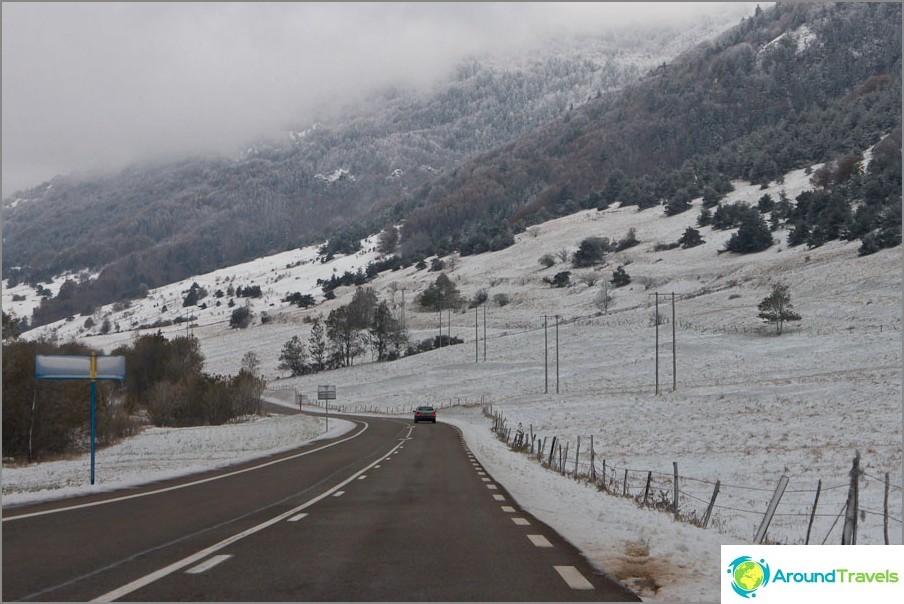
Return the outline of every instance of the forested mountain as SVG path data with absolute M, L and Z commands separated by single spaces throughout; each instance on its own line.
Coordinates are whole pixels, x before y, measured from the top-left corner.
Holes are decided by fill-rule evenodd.
M 403 222 L 400 253 L 408 261 L 455 250 L 468 254 L 504 247 L 527 225 L 588 207 L 602 207 L 615 201 L 646 207 L 662 203 L 679 210 L 683 200 L 706 194 L 717 199 L 735 177 L 765 183 L 794 168 L 828 161 L 822 190 L 796 214 L 786 209 L 781 219 L 800 226 L 801 243 L 842 236 L 871 237 L 879 248 L 900 242 L 901 4 L 777 4 L 712 38 L 707 27 L 659 38 L 629 33 L 557 41 L 541 52 L 514 57 L 476 57 L 460 66 L 453 81 L 428 93 L 387 88 L 364 105 L 351 103 L 336 117 L 293 130 L 286 141 L 255 144 L 238 158 L 202 158 L 157 166 L 136 166 L 111 177 L 63 177 L 4 201 L 4 279 L 35 282 L 68 270 L 102 270 L 98 279 L 66 287 L 35 311 L 35 324 L 90 310 L 100 304 L 141 295 L 148 288 L 329 237 L 334 252 L 390 224 Z M 885 137 L 866 171 L 856 155 Z M 830 225 L 813 237 L 813 226 L 827 219 L 825 207 L 834 208 Z M 682 41 L 692 48 L 668 63 L 667 56 Z M 893 222 L 898 233 L 876 232 Z
M 731 186 L 729 180 L 742 178 L 755 183 L 768 183 L 789 170 L 828 161 L 824 195 L 832 188 L 853 223 L 858 205 L 863 206 L 859 236 L 875 230 L 883 219 L 896 226 L 900 242 L 901 4 L 781 4 L 747 19 L 713 41 L 702 44 L 625 89 L 593 99 L 514 142 L 473 159 L 433 181 L 393 208 L 396 218 L 405 220 L 402 245 L 406 254 L 420 255 L 458 250 L 471 253 L 507 246 L 513 233 L 532 223 L 591 207 L 604 207 L 614 201 L 646 207 L 704 195 L 708 188 L 717 196 Z M 877 150 L 880 157 L 863 175 L 861 152 L 892 134 Z

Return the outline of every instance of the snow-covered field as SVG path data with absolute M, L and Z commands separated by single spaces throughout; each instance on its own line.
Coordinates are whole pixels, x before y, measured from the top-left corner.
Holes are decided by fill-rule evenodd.
M 687 226 L 695 226 L 700 200 L 691 211 L 666 219 L 658 207 L 641 212 L 632 207 L 585 211 L 540 225 L 517 236 L 515 245 L 500 252 L 452 259 L 445 270 L 467 298 L 484 288 L 489 295 L 485 341 L 483 309 L 442 315 L 442 326 L 466 343 L 384 364 L 358 358 L 354 367 L 318 375 L 279 379 L 278 359 L 282 345 L 295 334 L 307 341 L 310 318 L 349 302 L 354 288 L 339 288 L 337 298 L 305 311 L 279 302 L 289 292 L 312 293 L 321 301 L 316 279 L 364 266 L 377 257 L 372 239 L 361 254 L 321 264 L 313 248 L 289 252 L 157 290 L 124 312 L 98 311 L 96 325 L 107 315 L 124 331 L 87 337 L 83 316 L 36 331 L 83 339 L 106 352 L 134 337 L 127 326 L 158 320 L 166 303 L 170 319 L 186 312 L 180 303 L 192 280 L 212 292 L 227 285 L 262 285 L 265 295 L 251 304 L 257 316 L 266 310 L 272 321 L 243 330 L 229 330 L 226 304 L 200 311 L 190 331 L 200 339 L 209 373 L 235 373 L 245 352 L 255 351 L 271 386 L 315 398 L 318 384 L 336 384 L 339 405 L 350 411 L 405 412 L 418 403 L 444 404 L 440 418 L 461 427 L 474 454 L 522 505 L 577 545 L 595 563 L 630 585 L 647 601 L 719 601 L 719 544 L 750 543 L 780 477 L 790 479 L 767 539 L 788 544 L 805 542 L 818 484 L 821 491 L 809 542 L 839 543 L 851 464 L 857 451 L 861 458 L 859 543 L 882 543 L 886 472 L 890 478 L 888 535 L 891 543 L 902 543 L 902 248 L 858 258 L 859 242 L 833 242 L 817 249 L 788 248 L 785 230 L 775 233 L 778 243 L 764 252 L 747 255 L 719 254 L 731 233 L 701 228 L 704 246 L 655 252 L 655 244 L 676 242 Z M 718 479 L 721 487 L 708 529 L 701 529 L 544 468 L 495 439 L 479 402 L 504 415 L 508 423 L 569 444 L 569 470 L 581 437 L 580 471 L 587 473 L 591 435 L 598 474 L 605 463 L 612 488 L 621 493 L 626 468 L 630 495 L 642 495 L 648 471 L 652 473 L 651 500 L 671 491 L 673 464 L 678 464 L 681 514 L 702 516 Z M 239 426 L 169 431 L 154 429 L 97 456 L 100 481 L 136 480 L 135 474 L 103 458 L 117 448 L 147 447 L 156 459 L 186 455 L 203 440 L 205 451 L 231 447 L 216 463 L 284 447 L 315 436 L 318 428 L 297 417 L 274 417 Z M 417 310 L 414 299 L 439 273 L 411 268 L 382 274 L 368 285 L 404 315 L 414 341 L 438 334 L 439 315 Z M 85 460 L 3 469 L 4 503 L 40 498 L 87 480 Z M 588 235 L 622 239 L 632 227 L 641 245 L 610 256 L 606 266 L 579 270 L 561 262 L 546 270 L 537 261 L 543 254 L 575 249 Z M 792 301 L 803 319 L 777 336 L 757 318 L 757 305 L 778 281 L 789 285 Z M 753 205 L 766 192 L 776 199 L 783 188 L 791 200 L 809 184 L 800 170 L 767 190 L 739 183 L 726 201 L 745 200 Z M 632 278 L 630 286 L 608 290 L 613 299 L 606 313 L 594 303 L 603 281 L 621 264 Z M 656 391 L 655 293 L 665 322 L 659 326 L 659 395 Z M 572 271 L 572 286 L 559 290 L 542 281 L 564 270 Z M 262 435 L 244 440 L 248 449 L 237 451 L 231 429 Z M 675 293 L 675 375 L 673 367 L 671 294 Z M 28 291 L 3 291 L 4 309 L 15 308 L 10 296 Z M 185 335 L 185 324 L 162 329 L 169 335 Z M 289 435 L 287 440 L 272 436 L 277 425 Z M 501 307 L 494 298 L 504 293 L 510 302 Z

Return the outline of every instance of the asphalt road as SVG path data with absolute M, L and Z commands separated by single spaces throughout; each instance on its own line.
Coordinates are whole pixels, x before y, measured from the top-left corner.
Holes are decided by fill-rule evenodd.
M 357 428 L 342 437 L 221 471 L 109 494 L 3 510 L 3 601 L 542 601 L 640 601 L 637 597 L 592 567 L 580 553 L 547 526 L 523 511 L 474 459 L 457 429 L 444 423 L 412 425 L 408 420 L 351 417 Z

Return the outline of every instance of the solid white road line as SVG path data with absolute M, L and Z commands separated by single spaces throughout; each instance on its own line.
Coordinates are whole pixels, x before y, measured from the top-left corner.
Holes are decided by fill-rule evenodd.
M 229 477 L 309 455 L 348 441 L 359 436 L 369 428 L 369 424 L 363 422 L 364 426 L 361 431 L 347 438 L 298 454 L 235 471 L 178 485 L 136 494 L 106 499 L 99 501 L 32 513 L 3 517 L 2 522 L 6 522 L 78 509 L 97 506 L 181 489 Z
M 553 546 L 544 535 L 527 535 L 528 539 L 537 547 L 545 547 L 549 548 L 553 547 Z
M 592 584 L 573 566 L 554 566 L 554 568 L 566 582 L 570 588 L 577 590 L 593 590 L 594 588 Z
M 212 557 L 205 561 L 185 571 L 186 574 L 199 574 L 209 570 L 219 564 L 232 557 L 231 555 L 218 555 Z
M 129 594 L 184 568 L 192 565 L 242 539 L 265 529 L 297 514 L 325 498 L 336 493 L 341 493 L 340 489 L 350 483 L 369 469 L 378 462 L 373 462 L 352 475 L 332 488 L 304 503 L 273 518 L 230 537 L 178 561 L 91 600 L 93 602 L 108 602 L 120 599 Z
M 307 513 L 300 513 L 288 519 L 289 522 L 296 522 L 300 520 L 308 515 Z
M 515 525 L 524 526 L 530 525 L 530 523 L 527 519 L 519 517 L 516 517 L 511 519 Z

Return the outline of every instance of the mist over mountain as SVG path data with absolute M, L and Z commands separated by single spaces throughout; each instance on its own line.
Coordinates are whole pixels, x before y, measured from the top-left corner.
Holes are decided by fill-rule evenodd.
M 477 56 L 459 65 L 452 81 L 429 90 L 386 86 L 376 95 L 339 100 L 332 115 L 298 124 L 280 140 L 256 141 L 237 157 L 201 157 L 180 162 L 135 165 L 111 177 L 66 176 L 4 200 L 4 279 L 34 283 L 65 272 L 100 272 L 96 279 L 78 279 L 35 311 L 34 322 L 47 322 L 117 300 L 139 296 L 148 289 L 257 257 L 332 238 L 333 252 L 389 225 L 403 222 L 400 253 L 407 262 L 455 250 L 468 254 L 506 247 L 514 234 L 534 222 L 615 201 L 647 207 L 722 189 L 732 177 L 766 183 L 792 169 L 819 162 L 854 163 L 851 154 L 887 139 L 877 166 L 899 166 L 834 184 L 848 210 L 858 204 L 872 208 L 853 235 L 867 236 L 900 213 L 900 138 L 901 10 L 898 4 L 790 4 L 763 10 L 717 36 L 716 23 L 640 36 L 635 31 L 556 39 L 535 52 L 506 56 Z M 894 233 L 883 236 L 882 245 L 894 244 Z

